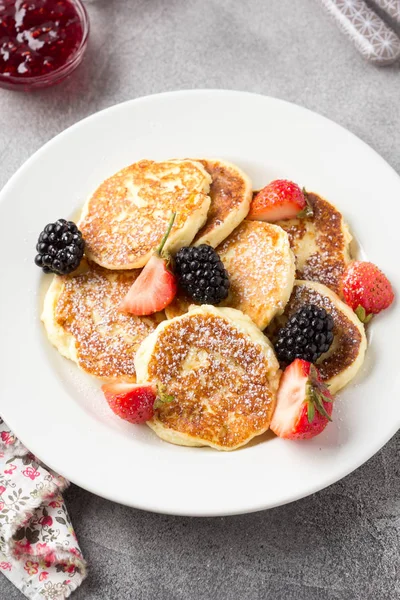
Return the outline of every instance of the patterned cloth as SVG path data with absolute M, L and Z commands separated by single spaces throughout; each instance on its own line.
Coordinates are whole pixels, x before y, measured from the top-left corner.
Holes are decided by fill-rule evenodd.
M 388 65 L 400 59 L 400 39 L 391 28 L 362 0 L 319 0 L 328 11 L 336 20 L 339 26 L 350 38 L 355 46 L 366 59 L 379 65 Z M 377 4 L 395 19 L 400 15 L 399 0 L 378 0 Z
M 386 12 L 388 14 L 396 21 L 400 24 L 400 0 L 374 0 L 376 5 Z
M 62 600 L 68 597 L 80 584 L 86 576 L 86 564 L 83 558 L 62 497 L 61 492 L 69 485 L 66 480 L 43 466 L 15 437 L 0 417 L 0 571 L 28 598 L 35 600 Z

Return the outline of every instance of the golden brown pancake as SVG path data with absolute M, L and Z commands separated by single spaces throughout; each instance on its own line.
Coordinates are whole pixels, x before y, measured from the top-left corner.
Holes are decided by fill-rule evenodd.
M 287 234 L 279 227 L 270 223 L 244 220 L 224 242 L 217 247 L 217 251 L 228 273 L 230 282 L 230 290 L 228 298 L 219 305 L 228 306 L 240 310 L 250 317 L 260 329 L 264 329 L 274 316 L 282 313 L 289 298 L 292 290 L 294 279 L 294 258 L 290 248 Z M 180 291 L 175 299 L 165 310 L 168 318 L 180 315 L 187 311 L 192 300 Z
M 168 225 L 172 212 L 176 212 L 175 222 L 164 249 L 174 254 L 181 246 L 189 245 L 201 226 L 205 223 L 211 200 L 208 195 L 211 178 L 202 165 L 190 160 L 156 162 L 143 160 L 123 169 L 103 182 L 88 201 L 83 209 L 79 226 L 86 243 L 85 250 L 87 257 L 102 266 L 113 270 L 139 268 L 145 265 L 153 252 L 159 245 Z
M 172 401 L 160 405 L 148 425 L 164 440 L 180 445 L 199 446 L 207 445 L 220 450 L 232 450 L 245 444 L 255 436 L 261 434 L 267 430 L 271 421 L 280 374 L 278 363 L 270 343 L 257 327 L 242 312 L 231 309 L 220 309 L 206 305 L 195 308 L 185 315 L 160 324 L 155 332 L 144 341 L 138 351 L 135 360 L 138 382 L 154 381 L 164 392 L 172 397 Z
M 250 180 L 244 172 L 235 165 L 218 159 L 210 160 L 199 160 L 211 177 L 212 181 L 209 194 L 211 198 L 211 202 L 207 217 L 207 221 L 194 238 L 193 245 L 207 244 L 215 247 L 225 239 L 241 222 L 247 215 L 252 197 L 252 185 Z
M 147 317 L 138 317 L 119 311 L 119 304 L 141 271 L 111 271 L 84 261 L 77 273 L 63 277 L 55 276 L 46 296 L 42 318 L 44 322 L 49 339 L 63 355 L 77 363 L 83 371 L 102 379 L 135 381 L 134 359 L 136 351 L 140 344 L 156 327 L 164 318 L 164 312 Z
M 321 284 L 314 282 L 296 280 L 291 297 L 282 316 L 278 317 L 267 329 L 267 333 L 273 341 L 279 328 L 285 325 L 288 319 L 303 306 L 307 304 L 312 304 L 324 309 L 332 316 L 334 323 L 333 333 L 334 340 L 329 351 L 321 356 L 316 363 L 322 378 L 330 386 L 330 390 L 333 394 L 345 386 L 356 374 L 363 362 L 367 345 L 364 327 L 355 314 L 333 291 Z
M 352 238 L 350 233 L 341 213 L 331 204 L 316 194 L 308 193 L 308 201 L 313 210 L 314 216 L 307 218 L 286 220 L 277 222 L 288 234 L 291 246 L 296 258 L 296 279 L 317 281 L 325 285 L 340 295 L 340 286 L 343 273 L 350 260 L 349 246 Z

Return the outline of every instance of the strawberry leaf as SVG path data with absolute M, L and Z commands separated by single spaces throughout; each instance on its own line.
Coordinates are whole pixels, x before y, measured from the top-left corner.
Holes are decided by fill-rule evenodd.
M 165 386 L 158 385 L 157 388 L 158 395 L 154 403 L 154 409 L 160 408 L 161 407 L 165 404 L 171 403 L 175 400 L 174 396 L 166 393 L 165 390 Z
M 315 407 L 316 409 L 319 413 L 330 421 L 332 421 L 331 417 L 330 416 L 327 412 L 323 404 L 323 402 L 320 395 L 314 391 L 313 390 L 313 394 L 315 403 Z
M 320 415 L 325 417 L 326 418 L 330 421 L 332 421 L 331 417 L 329 415 L 325 409 L 323 405 L 323 404 L 318 402 L 315 406 L 316 406 L 316 410 L 320 413 Z
M 314 216 L 314 212 L 313 209 L 310 204 L 308 198 L 308 194 L 305 188 L 303 187 L 302 191 L 304 198 L 306 202 L 306 206 L 298 213 L 297 218 L 310 218 Z
M 356 308 L 355 313 L 361 322 L 365 322 L 364 321 L 366 317 L 366 312 L 364 308 L 360 305 Z
M 364 308 L 360 305 L 356 307 L 355 313 L 359 319 L 362 323 L 366 324 L 370 322 L 373 316 L 372 313 L 367 315 L 367 314 Z
M 297 218 L 303 219 L 301 218 L 309 218 L 313 216 L 314 214 L 313 209 L 308 204 L 297 214 Z
M 326 402 L 333 402 L 332 396 L 330 395 L 326 385 L 324 382 L 320 381 L 313 381 L 313 386 L 316 393 Z
M 171 215 L 170 221 L 169 221 L 167 229 L 163 237 L 159 246 L 156 251 L 157 256 L 162 256 L 163 249 L 168 238 L 176 218 L 176 212 L 172 212 Z
M 160 398 L 163 403 L 169 403 L 174 401 L 175 399 L 174 395 L 162 394 L 161 398 Z
M 311 424 L 313 422 L 315 415 L 315 407 L 313 402 L 312 401 L 308 401 L 307 406 L 307 412 L 308 422 Z
M 325 393 L 321 392 L 321 396 L 322 396 L 324 402 L 332 403 L 333 402 L 333 398 L 329 396 L 328 397 Z
M 315 409 L 322 416 L 326 418 L 330 421 L 332 420 L 330 416 L 326 410 L 323 403 L 325 401 L 332 402 L 332 399 L 325 400 L 324 388 L 324 384 L 320 382 L 313 378 L 313 375 L 317 375 L 318 373 L 314 365 L 310 365 L 310 377 L 307 383 L 306 392 L 306 396 L 308 403 L 313 405 L 315 415 Z M 308 407 L 308 416 L 309 414 L 309 405 Z
M 157 409 L 163 407 L 164 405 L 169 403 L 173 401 L 174 397 L 168 397 L 167 395 L 167 398 L 171 398 L 171 400 L 167 399 L 165 400 L 159 397 L 157 397 L 153 405 L 154 409 Z M 165 395 L 164 398 L 166 397 Z

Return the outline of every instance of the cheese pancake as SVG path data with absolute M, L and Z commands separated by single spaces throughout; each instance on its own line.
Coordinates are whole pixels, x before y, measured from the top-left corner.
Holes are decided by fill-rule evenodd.
M 129 381 L 136 381 L 134 361 L 136 351 L 140 344 L 156 327 L 164 318 L 164 312 L 147 317 L 139 317 L 120 312 L 119 307 L 120 302 L 137 277 L 140 271 L 110 271 L 84 261 L 78 271 L 73 274 L 65 276 L 55 276 L 46 295 L 42 317 L 49 340 L 63 356 L 77 363 L 82 370 L 101 379 Z
M 317 360 L 316 364 L 324 382 L 329 384 L 330 393 L 335 393 L 349 383 L 359 370 L 364 361 L 367 344 L 364 327 L 351 308 L 344 303 L 334 292 L 322 284 L 308 281 L 296 280 L 291 297 L 288 303 L 284 314 L 273 322 L 267 331 L 273 341 L 278 329 L 286 324 L 287 320 L 304 305 L 312 304 L 324 309 L 332 316 L 334 323 L 333 333 L 334 339 L 330 349 Z
M 289 243 L 287 234 L 278 226 L 260 221 L 249 221 L 245 220 L 234 231 L 216 250 L 220 257 L 228 273 L 230 282 L 230 289 L 228 297 L 220 306 L 228 306 L 240 310 L 250 317 L 260 329 L 264 329 L 274 316 L 282 313 L 290 296 L 293 285 L 295 272 L 294 259 Z M 168 318 L 180 315 L 187 311 L 192 301 L 180 291 L 176 298 L 166 309 L 166 314 Z
M 160 162 L 142 160 L 123 169 L 102 183 L 83 208 L 79 226 L 85 241 L 85 252 L 89 259 L 108 269 L 131 269 L 143 267 L 159 244 L 167 228 L 172 212 L 176 212 L 175 222 L 165 246 L 165 250 L 173 254 L 182 246 L 189 245 L 206 220 L 211 200 L 208 194 L 211 182 L 211 177 L 200 163 L 189 160 L 175 160 Z
M 274 409 L 280 374 L 278 363 L 271 345 L 268 340 L 250 319 L 237 310 L 204 305 L 190 310 L 188 314 L 160 324 L 141 345 L 136 355 L 135 362 L 138 383 L 153 382 L 167 394 L 172 397 L 172 401 L 162 403 L 156 408 L 154 417 L 147 423 L 162 439 L 175 444 L 187 446 L 210 446 L 219 450 L 233 450 L 245 444 L 268 429 Z
M 325 285 L 339 295 L 342 276 L 350 260 L 350 244 L 352 237 L 341 213 L 331 204 L 316 194 L 307 193 L 308 201 L 313 210 L 313 217 L 285 220 L 277 222 L 288 234 L 291 246 L 296 258 L 296 279 L 317 281 Z
M 199 160 L 210 175 L 212 179 L 210 190 L 211 203 L 207 217 L 207 221 L 194 238 L 193 245 L 208 244 L 215 248 L 241 223 L 248 213 L 252 196 L 252 184 L 247 175 L 235 165 L 219 159 Z

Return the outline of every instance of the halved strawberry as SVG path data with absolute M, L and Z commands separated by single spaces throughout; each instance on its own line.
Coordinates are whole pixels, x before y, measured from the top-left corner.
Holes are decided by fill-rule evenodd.
M 371 262 L 353 261 L 347 268 L 342 281 L 342 293 L 347 304 L 354 310 L 361 321 L 367 323 L 371 320 L 372 316 L 389 307 L 392 303 L 394 299 L 394 293 L 390 282 L 378 267 Z
M 294 440 L 309 439 L 321 433 L 331 419 L 333 397 L 326 386 L 322 381 L 316 368 L 313 364 L 301 359 L 296 359 L 286 368 L 282 376 L 277 396 L 277 403 L 270 427 L 273 432 L 280 437 Z
M 112 383 L 102 385 L 102 390 L 107 401 L 110 407 L 117 416 L 132 423 L 138 424 L 146 422 L 154 416 L 154 407 L 157 397 L 157 389 L 155 385 L 151 384 Z
M 162 310 L 171 303 L 175 296 L 177 291 L 177 281 L 175 276 L 168 268 L 170 260 L 169 256 L 163 253 L 163 249 L 173 225 L 177 213 L 173 213 L 165 235 L 164 236 L 159 247 L 150 259 L 123 299 L 120 305 L 120 310 L 139 316 L 149 315 Z
M 306 198 L 306 193 L 300 189 L 299 185 L 287 180 L 274 180 L 255 195 L 252 201 L 247 218 L 251 220 L 258 220 L 272 222 L 299 217 L 305 217 L 312 216 L 312 209 L 308 204 Z

